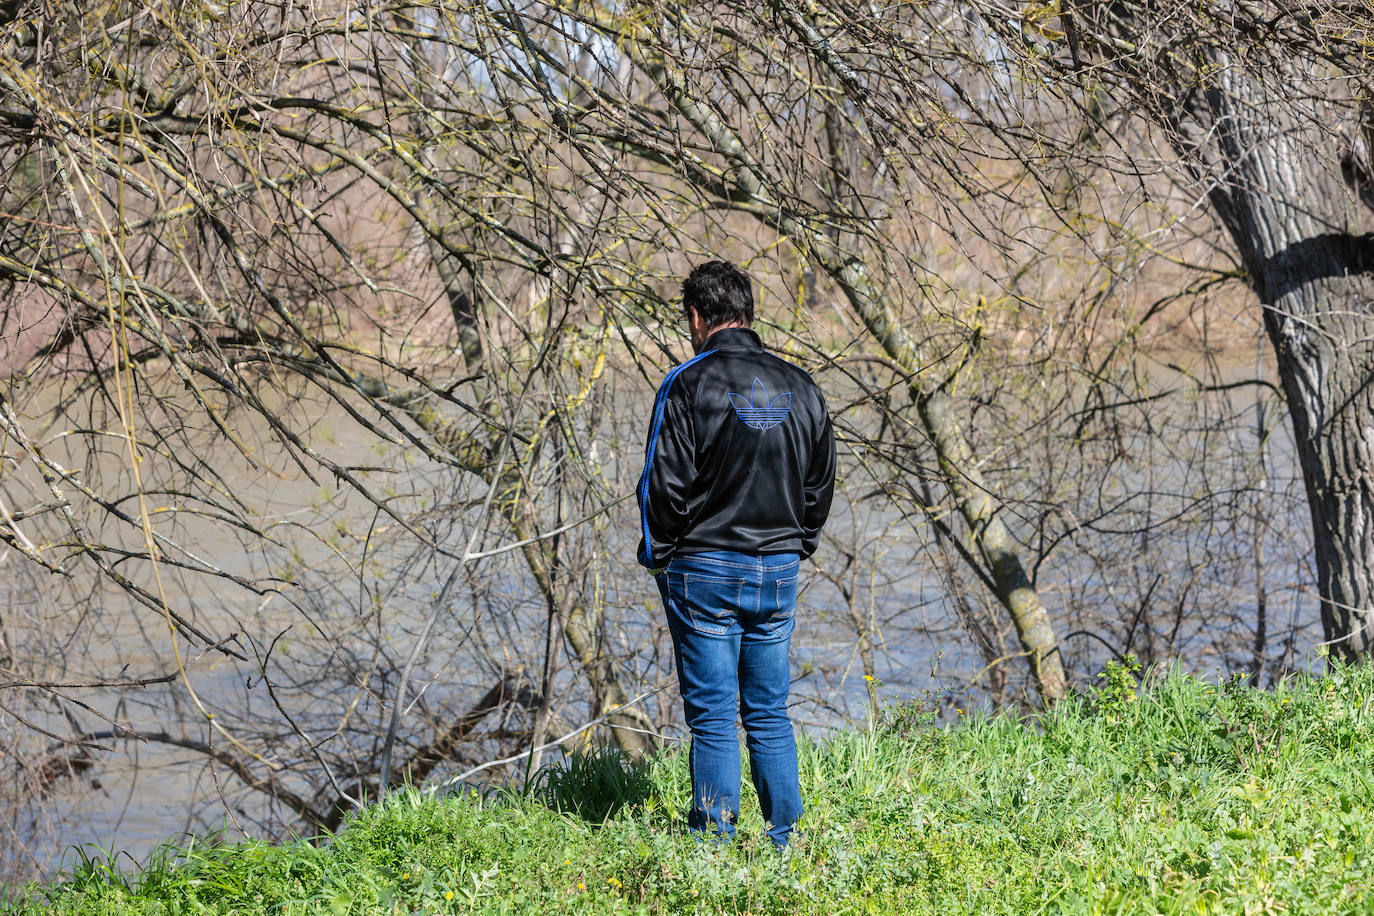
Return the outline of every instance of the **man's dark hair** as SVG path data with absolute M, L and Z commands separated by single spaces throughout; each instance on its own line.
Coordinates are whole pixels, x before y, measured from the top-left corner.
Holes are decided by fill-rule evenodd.
M 750 281 L 747 275 L 730 263 L 722 261 L 710 261 L 694 267 L 683 284 L 683 307 L 697 312 L 709 328 L 734 321 L 751 326 L 754 316 L 754 303 Z

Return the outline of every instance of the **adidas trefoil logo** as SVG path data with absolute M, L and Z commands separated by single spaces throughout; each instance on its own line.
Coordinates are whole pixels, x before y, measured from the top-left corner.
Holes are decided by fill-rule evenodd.
M 780 424 L 790 414 L 791 392 L 784 392 L 770 399 L 767 389 L 760 379 L 755 377 L 749 399 L 735 392 L 729 392 L 729 398 L 739 418 L 749 427 L 760 430 L 767 430 Z

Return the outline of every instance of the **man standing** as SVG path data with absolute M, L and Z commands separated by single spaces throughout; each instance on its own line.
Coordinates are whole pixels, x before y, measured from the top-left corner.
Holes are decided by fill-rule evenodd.
M 787 708 L 790 681 L 789 648 L 793 630 L 800 560 L 813 554 L 831 505 L 835 468 L 833 431 L 821 392 L 805 371 L 767 352 L 753 329 L 754 304 L 749 278 L 731 264 L 715 260 L 695 267 L 683 285 L 683 304 L 696 356 L 669 372 L 655 399 L 638 493 L 643 528 L 638 560 L 655 575 L 668 619 L 691 744 L 689 759 L 693 798 L 688 827 L 695 833 L 732 837 L 739 807 L 740 763 L 735 714 L 742 716 L 753 779 L 771 840 L 782 849 L 802 812 L 795 739 Z

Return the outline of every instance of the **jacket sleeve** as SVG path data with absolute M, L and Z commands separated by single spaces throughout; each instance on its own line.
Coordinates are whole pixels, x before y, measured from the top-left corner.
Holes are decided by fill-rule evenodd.
M 638 558 L 641 565 L 654 570 L 666 562 L 689 522 L 688 500 L 696 480 L 694 424 L 685 388 L 670 376 L 657 397 L 646 445 L 645 466 L 639 482 L 638 495 L 641 514 L 641 541 Z
M 810 557 L 817 548 L 821 529 L 829 515 L 833 497 L 836 467 L 836 450 L 831 420 L 822 399 L 820 431 L 813 447 L 804 480 L 803 545 L 803 556 Z

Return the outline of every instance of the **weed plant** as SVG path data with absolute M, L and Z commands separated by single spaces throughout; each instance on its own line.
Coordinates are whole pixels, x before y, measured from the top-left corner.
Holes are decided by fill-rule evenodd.
M 600 824 L 622 809 L 642 802 L 652 793 L 653 787 L 647 766 L 642 763 L 629 761 L 612 745 L 597 748 L 575 750 L 562 760 L 543 766 L 531 780 L 530 791 L 552 810 L 572 814 L 592 823 Z
M 1374 913 L 1374 669 L 1337 667 L 1323 678 L 1297 678 L 1262 692 L 1235 678 L 1219 685 L 1178 673 L 1148 678 L 1139 693 L 1129 666 L 1113 666 L 1100 689 L 1028 720 L 1009 714 L 969 716 L 942 728 L 919 706 L 894 707 L 875 727 L 800 747 L 806 811 L 801 836 L 782 857 L 771 851 L 747 787 L 740 834 L 730 847 L 699 844 L 680 828 L 688 785 L 684 755 L 674 752 L 630 768 L 609 751 L 575 757 L 561 770 L 545 770 L 527 794 L 442 798 L 410 790 L 364 812 L 323 844 L 189 843 L 165 849 L 134 874 L 123 873 L 101 858 L 85 858 L 55 881 L 21 891 L 20 913 L 374 913 L 1107 914 Z

